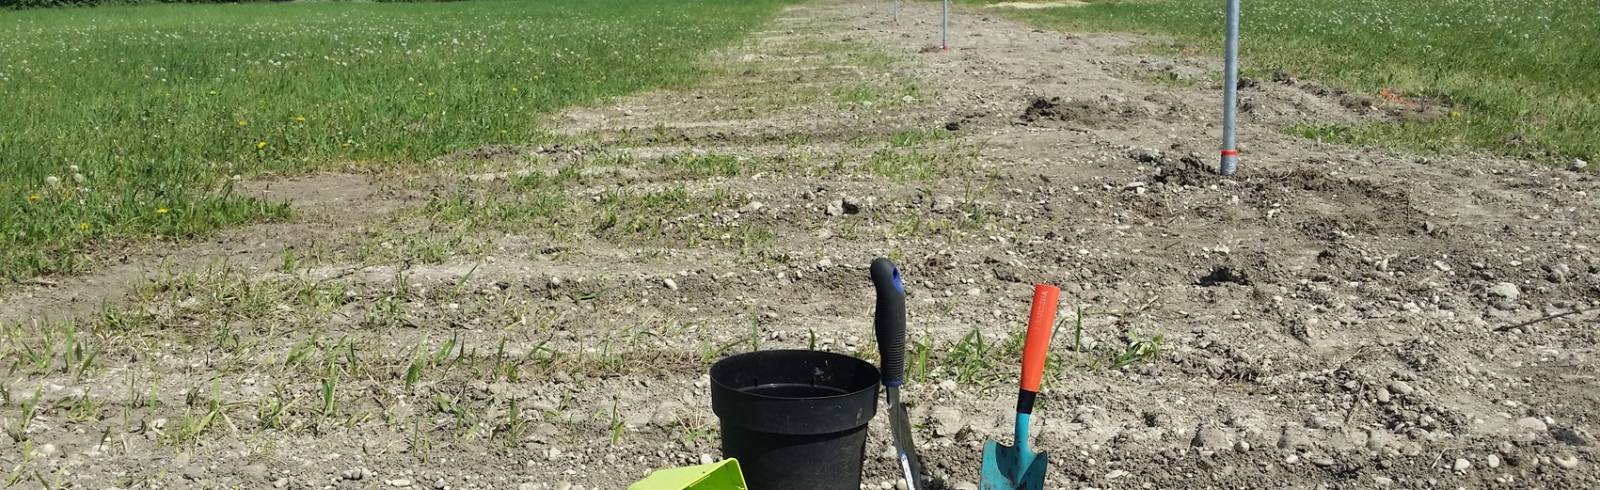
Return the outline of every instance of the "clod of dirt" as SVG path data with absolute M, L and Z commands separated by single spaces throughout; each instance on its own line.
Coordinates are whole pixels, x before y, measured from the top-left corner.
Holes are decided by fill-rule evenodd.
M 1172 186 L 1202 186 L 1214 179 L 1215 175 L 1209 168 L 1203 166 L 1199 159 L 1193 156 L 1186 156 L 1180 159 L 1181 164 L 1170 166 L 1159 166 L 1151 177 L 1151 181 Z
M 1558 441 L 1573 446 L 1588 446 L 1589 444 L 1585 438 L 1580 434 L 1572 429 L 1568 428 L 1552 428 L 1550 431 L 1551 435 Z
M 1346 108 L 1359 113 L 1380 113 L 1393 119 L 1405 121 L 1426 121 L 1443 117 L 1449 112 L 1447 102 L 1435 98 L 1407 96 L 1396 91 L 1386 89 L 1379 91 L 1379 97 L 1348 93 L 1332 94 L 1339 97 L 1338 103 Z
M 1204 276 L 1199 279 L 1199 285 L 1206 287 L 1212 287 L 1224 284 L 1250 285 L 1251 283 L 1247 275 L 1228 266 L 1220 266 L 1213 269 L 1208 275 Z
M 1273 77 L 1273 81 L 1277 83 L 1288 85 L 1294 85 L 1297 81 L 1293 74 L 1283 69 L 1274 70 Z
M 1226 433 L 1217 428 L 1205 425 L 1197 427 L 1195 435 L 1191 441 L 1191 445 L 1195 447 L 1217 449 L 1226 448 L 1232 445 Z
M 1033 98 L 1019 118 L 1022 122 L 1031 124 L 1045 122 L 1065 122 L 1078 123 L 1092 127 L 1108 126 L 1137 117 L 1147 112 L 1137 106 L 1113 100 L 1090 101 L 1077 99 L 1065 100 L 1059 97 L 1043 98 Z
M 1376 109 L 1378 102 L 1376 98 L 1355 94 L 1345 94 L 1339 98 L 1339 103 L 1346 108 L 1357 111 L 1368 111 Z
M 829 203 L 825 212 L 830 216 L 852 215 L 860 212 L 860 205 L 848 198 L 842 198 Z
M 957 131 L 961 129 L 961 121 L 952 121 L 945 124 L 944 127 L 947 131 Z
M 1165 156 L 1161 151 L 1148 148 L 1136 148 L 1129 151 L 1129 157 L 1140 163 L 1155 163 L 1164 160 Z

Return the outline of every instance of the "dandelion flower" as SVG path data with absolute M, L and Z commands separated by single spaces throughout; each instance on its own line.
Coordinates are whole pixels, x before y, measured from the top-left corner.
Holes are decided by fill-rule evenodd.
M 169 213 L 169 209 L 165 207 L 159 207 L 155 210 L 156 214 L 161 215 Z
M 302 123 L 306 121 L 306 118 L 303 116 L 296 116 L 292 119 L 294 119 L 294 121 Z
M 31 202 L 35 202 L 40 201 L 41 197 L 38 193 L 33 193 L 28 196 L 28 200 Z
M 263 149 L 267 146 L 267 142 L 265 141 L 258 141 L 257 145 L 256 143 L 256 148 L 259 150 Z
M 54 186 L 59 185 L 60 179 L 52 175 L 45 178 L 45 183 L 49 186 Z
M 90 226 L 87 222 L 80 222 L 78 225 L 79 230 L 82 231 L 88 231 Z
M 428 91 L 430 92 L 427 92 L 427 96 L 432 97 L 436 95 L 436 93 L 432 91 Z
M 239 120 L 237 124 L 238 124 L 239 127 L 244 127 L 248 125 L 248 121 L 244 120 Z

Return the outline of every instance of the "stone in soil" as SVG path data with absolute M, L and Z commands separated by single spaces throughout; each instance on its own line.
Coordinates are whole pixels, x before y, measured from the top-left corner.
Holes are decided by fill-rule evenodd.
M 1500 282 L 1488 288 L 1487 292 L 1491 297 L 1503 299 L 1509 301 L 1515 301 L 1520 297 L 1521 292 L 1518 286 L 1512 283 L 1506 282 Z

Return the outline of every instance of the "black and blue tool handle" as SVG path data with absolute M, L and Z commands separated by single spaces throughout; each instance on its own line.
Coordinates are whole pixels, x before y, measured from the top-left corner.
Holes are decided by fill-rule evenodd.
M 881 380 L 884 386 L 890 388 L 899 388 L 903 383 L 905 360 L 905 332 L 906 328 L 905 291 L 898 269 L 889 258 L 880 257 L 873 260 L 870 269 L 870 275 L 876 291 L 876 306 L 874 316 L 874 328 L 881 360 Z

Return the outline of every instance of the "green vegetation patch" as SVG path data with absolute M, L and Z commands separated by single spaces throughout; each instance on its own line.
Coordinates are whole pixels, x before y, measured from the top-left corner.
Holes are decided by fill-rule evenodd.
M 0 11 L 0 89 L 6 105 L 0 116 L 0 246 L 0 278 L 12 280 L 82 268 L 82 251 L 93 242 L 152 235 L 182 237 L 202 234 L 226 225 L 287 216 L 287 207 L 233 194 L 232 181 L 269 172 L 300 172 L 358 161 L 369 166 L 414 163 L 477 145 L 531 143 L 549 138 L 538 127 L 538 114 L 640 90 L 689 84 L 703 74 L 696 62 L 704 51 L 726 45 L 766 20 L 783 0 L 636 1 L 610 0 L 484 1 L 439 3 L 323 3 L 142 6 Z
M 1300 128 L 1294 133 L 1327 136 L 1346 143 L 1385 144 L 1439 151 L 1476 147 L 1513 156 L 1552 159 L 1600 157 L 1600 35 L 1600 11 L 1593 2 L 1556 0 L 1254 0 L 1243 2 L 1241 55 L 1246 72 L 1261 75 L 1280 69 L 1374 95 L 1384 91 L 1407 98 L 1430 99 L 1448 104 L 1453 111 L 1445 118 L 1346 128 Z M 1074 30 L 1160 32 L 1215 53 L 1221 52 L 1225 2 L 1204 0 L 1093 0 L 1086 6 L 1024 10 L 1003 8 L 986 9 L 1047 27 Z M 977 4 L 995 3 L 990 0 L 970 0 Z

